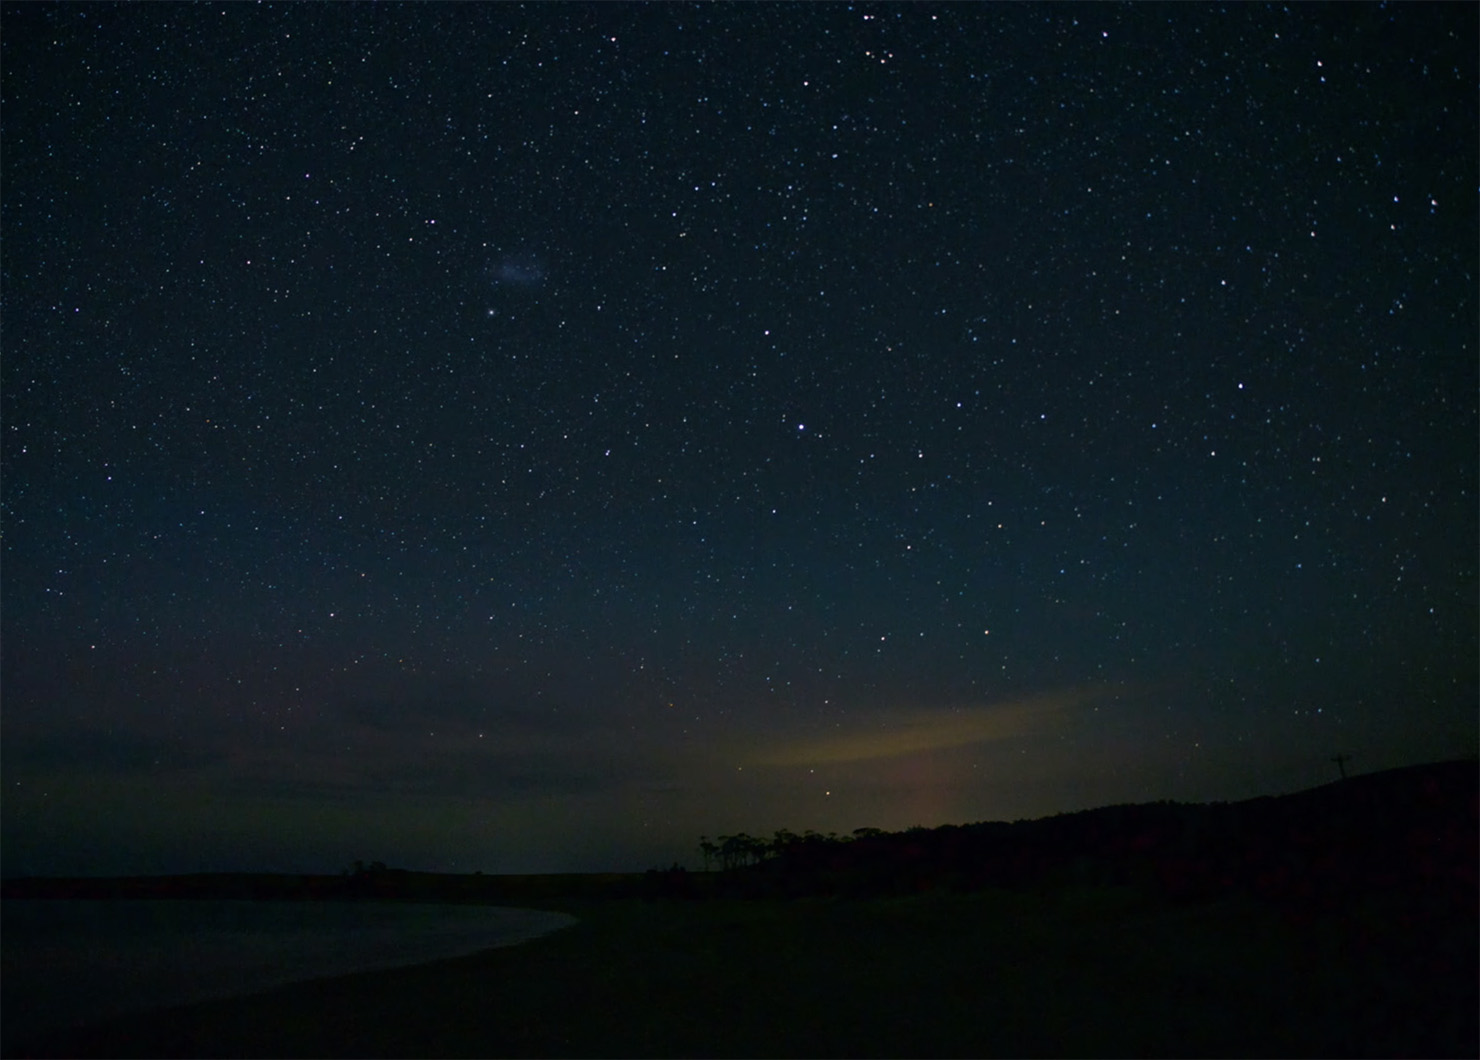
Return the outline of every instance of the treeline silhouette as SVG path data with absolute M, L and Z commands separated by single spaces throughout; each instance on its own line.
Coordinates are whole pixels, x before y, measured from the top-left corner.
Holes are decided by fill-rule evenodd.
M 743 834 L 700 840 L 705 865 L 719 868 L 703 883 L 678 867 L 648 873 L 648 894 L 655 897 L 889 897 L 934 890 L 1045 889 L 1068 886 L 1137 886 L 1171 902 L 1192 902 L 1239 894 L 1278 903 L 1296 912 L 1375 902 L 1403 907 L 1405 917 L 1475 918 L 1480 839 L 1480 769 L 1473 760 L 1405 768 L 1354 777 L 1297 794 L 1231 803 L 1118 805 L 1031 821 L 974 823 L 892 832 L 860 828 L 847 837 L 779 831 L 767 840 Z

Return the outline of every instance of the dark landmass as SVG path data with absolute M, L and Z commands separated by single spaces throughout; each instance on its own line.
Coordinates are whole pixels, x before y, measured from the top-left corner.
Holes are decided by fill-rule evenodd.
M 888 833 L 866 828 L 848 838 L 782 832 L 767 842 L 744 837 L 736 865 L 717 873 L 672 869 L 633 873 L 490 876 L 415 872 L 376 864 L 333 875 L 222 873 L 116 878 L 24 878 L 3 881 L 4 898 L 132 899 L 393 900 L 511 904 L 598 898 L 888 897 L 927 891 L 1135 884 L 1177 903 L 1241 893 L 1288 906 L 1330 906 L 1381 895 L 1394 899 L 1422 897 L 1431 911 L 1474 911 L 1477 886 L 1477 794 L 1480 765 L 1471 760 L 1401 768 L 1347 779 L 1295 794 L 1223 804 L 1127 804 L 1014 823 L 990 822 Z
M 7 1056 L 360 1056 L 377 1055 L 664 1056 L 960 1056 L 1011 1055 L 1474 1056 L 1480 1053 L 1480 765 L 1467 761 L 1372 773 L 1293 795 L 1230 804 L 1117 806 L 1030 822 L 976 824 L 838 839 L 783 833 L 726 871 L 496 877 L 425 874 L 377 867 L 341 876 L 209 875 L 113 880 L 13 880 L 3 886 L 6 898 L 217 898 L 470 901 L 561 909 L 581 918 L 577 926 L 525 945 L 412 968 L 296 984 L 258 995 L 131 1017 L 35 1042 L 4 1043 Z
M 1375 899 L 1422 903 L 1434 916 L 1475 911 L 1477 882 L 1477 792 L 1480 788 L 1480 763 L 1459 761 L 1397 769 L 1342 780 L 1296 794 L 1224 804 L 1157 803 L 1113 806 L 1013 824 L 993 822 L 886 833 L 863 830 L 850 840 L 782 834 L 768 844 L 741 844 L 756 851 L 745 871 L 730 874 L 729 891 L 746 895 L 814 895 L 868 897 L 908 894 L 942 887 L 965 892 L 986 887 L 1037 888 L 1071 885 L 1136 885 L 1176 903 L 1244 894 L 1294 910 L 1330 909 Z

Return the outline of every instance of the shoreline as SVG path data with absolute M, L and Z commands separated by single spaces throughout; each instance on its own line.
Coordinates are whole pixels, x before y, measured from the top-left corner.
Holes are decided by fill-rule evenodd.
M 1474 946 L 1466 924 L 1448 924 L 1418 939 L 1396 925 L 1376 933 L 1340 919 L 1302 925 L 1251 899 L 1171 905 L 1134 888 L 1071 888 L 1050 892 L 997 891 L 867 900 L 570 901 L 577 925 L 523 944 L 409 967 L 296 983 L 248 996 L 135 1015 L 5 1048 L 8 1056 L 617 1056 L 1348 1055 L 1473 1055 L 1476 1039 Z
M 3 989 L 6 1043 L 80 1031 L 113 1019 L 204 1002 L 228 1000 L 311 981 L 417 966 L 523 943 L 577 923 L 567 913 L 502 906 L 408 902 L 257 902 L 235 899 L 8 899 L 4 903 Z

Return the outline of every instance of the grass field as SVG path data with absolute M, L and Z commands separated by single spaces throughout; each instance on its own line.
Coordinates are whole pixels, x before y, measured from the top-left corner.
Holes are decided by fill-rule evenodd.
M 999 891 L 880 900 L 715 901 L 567 900 L 544 903 L 580 917 L 581 924 L 527 944 L 419 967 L 298 984 L 257 995 L 122 1019 L 64 1038 L 20 1046 L 21 1054 L 97 1056 L 1475 1056 L 1477 1032 L 1474 930 L 1415 940 L 1391 917 L 1295 924 L 1273 910 L 1240 901 L 1170 908 L 1121 889 L 1025 894 Z

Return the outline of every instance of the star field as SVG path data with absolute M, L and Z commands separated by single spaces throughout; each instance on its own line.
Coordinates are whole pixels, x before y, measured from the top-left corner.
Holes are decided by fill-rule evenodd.
M 1244 798 L 1334 780 L 1333 754 L 1368 770 L 1472 753 L 1476 742 L 1476 13 L 1473 6 L 505 5 L 7 6 L 3 14 L 3 745 L 5 872 L 337 868 L 356 858 L 453 871 L 606 870 L 689 859 L 699 834 L 1015 819 L 1115 802 Z

